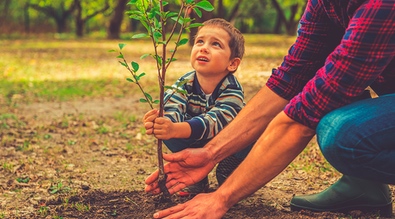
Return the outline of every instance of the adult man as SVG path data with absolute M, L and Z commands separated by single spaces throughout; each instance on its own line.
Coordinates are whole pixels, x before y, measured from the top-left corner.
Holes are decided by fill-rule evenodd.
M 323 154 L 332 165 L 344 175 L 339 181 L 320 194 L 294 197 L 291 201 L 291 208 L 296 210 L 303 209 L 318 211 L 332 211 L 368 208 L 380 210 L 385 214 L 392 214 L 392 203 L 387 183 L 395 183 L 395 83 L 395 1 L 359 0 L 310 0 L 302 18 L 298 37 L 281 66 L 275 70 L 267 83 L 228 126 L 202 149 L 188 150 L 163 157 L 170 162 L 166 166 L 165 171 L 168 175 L 167 187 L 173 193 L 200 180 L 220 161 L 258 139 L 252 150 L 243 162 L 216 192 L 198 195 L 190 201 L 156 213 L 154 218 L 186 218 L 193 215 L 194 218 L 221 218 L 229 208 L 267 183 L 277 175 L 300 153 L 315 134 Z M 146 179 L 147 192 L 160 193 L 156 182 L 157 172 Z M 365 89 L 371 87 L 380 97 L 367 100 Z

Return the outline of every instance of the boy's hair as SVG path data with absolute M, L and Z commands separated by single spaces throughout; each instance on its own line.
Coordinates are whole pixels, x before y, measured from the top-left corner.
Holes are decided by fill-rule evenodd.
M 221 18 L 214 18 L 208 20 L 204 22 L 203 23 L 204 26 L 216 26 L 221 28 L 226 31 L 229 35 L 230 37 L 229 46 L 231 50 L 231 59 L 236 58 L 236 57 L 242 59 L 245 50 L 244 45 L 245 40 L 241 32 L 231 24 L 227 21 Z M 203 26 L 200 26 L 198 30 L 199 31 Z

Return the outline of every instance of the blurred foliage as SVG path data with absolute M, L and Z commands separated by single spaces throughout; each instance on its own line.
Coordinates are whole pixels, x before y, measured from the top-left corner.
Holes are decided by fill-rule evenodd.
M 65 28 L 64 33 L 72 33 L 76 32 L 76 26 L 75 21 L 77 14 L 75 8 L 70 15 L 65 15 L 66 10 L 73 9 L 76 1 L 80 2 L 82 9 L 82 17 L 85 18 L 102 8 L 108 1 L 109 9 L 85 21 L 84 30 L 84 34 L 91 34 L 95 32 L 102 32 L 106 33 L 111 16 L 115 13 L 118 1 L 102 0 L 20 0 L 16 1 L 12 0 L 2 0 L 0 3 L 0 37 L 10 36 L 14 33 L 25 34 L 38 34 L 57 33 L 57 23 L 54 18 L 42 11 L 52 9 L 59 16 L 63 13 L 65 21 Z M 306 1 L 302 0 L 220 0 L 210 0 L 216 9 L 211 16 L 222 17 L 230 21 L 244 33 L 275 33 L 276 25 L 280 25 L 279 33 L 286 33 L 286 24 L 283 22 L 279 22 L 279 9 L 286 19 L 292 19 L 291 25 L 296 26 L 295 24 L 300 18 L 305 6 Z M 141 31 L 143 28 L 139 22 L 129 18 L 127 14 L 123 12 L 123 18 L 120 31 L 123 33 Z M 169 4 L 169 11 L 173 7 L 179 7 L 180 0 L 168 0 Z M 292 10 L 297 6 L 296 14 L 292 16 Z M 132 10 L 129 4 L 125 10 Z M 281 7 L 275 8 L 275 3 Z M 36 10 L 40 7 L 42 10 Z

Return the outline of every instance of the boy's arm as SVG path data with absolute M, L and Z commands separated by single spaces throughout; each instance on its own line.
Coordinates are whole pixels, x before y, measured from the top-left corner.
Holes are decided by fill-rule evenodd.
M 243 91 L 241 87 L 228 87 L 216 98 L 214 107 L 213 107 L 208 111 L 204 114 L 196 116 L 191 119 L 187 121 L 191 126 L 192 132 L 191 137 L 195 139 L 211 139 L 221 131 L 227 125 L 232 121 L 245 105 L 244 100 L 244 96 Z
M 169 118 L 163 117 L 158 117 L 153 124 L 153 129 L 155 137 L 159 139 L 167 140 L 173 138 L 189 138 L 191 134 L 191 129 L 190 125 L 186 122 L 181 122 L 173 123 Z

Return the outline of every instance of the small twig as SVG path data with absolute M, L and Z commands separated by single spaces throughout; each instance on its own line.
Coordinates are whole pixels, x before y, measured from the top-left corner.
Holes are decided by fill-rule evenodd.
M 123 65 L 132 75 L 135 81 L 133 82 L 138 85 L 139 88 L 143 94 L 146 100 L 149 104 L 151 109 L 153 109 L 153 106 L 150 99 L 148 97 L 146 93 L 143 88 L 139 82 L 139 80 L 136 75 L 136 74 L 129 66 L 122 53 L 123 52 L 118 52 L 120 53 L 120 57 L 122 57 L 123 61 Z M 122 64 L 122 63 L 120 60 L 119 62 Z

